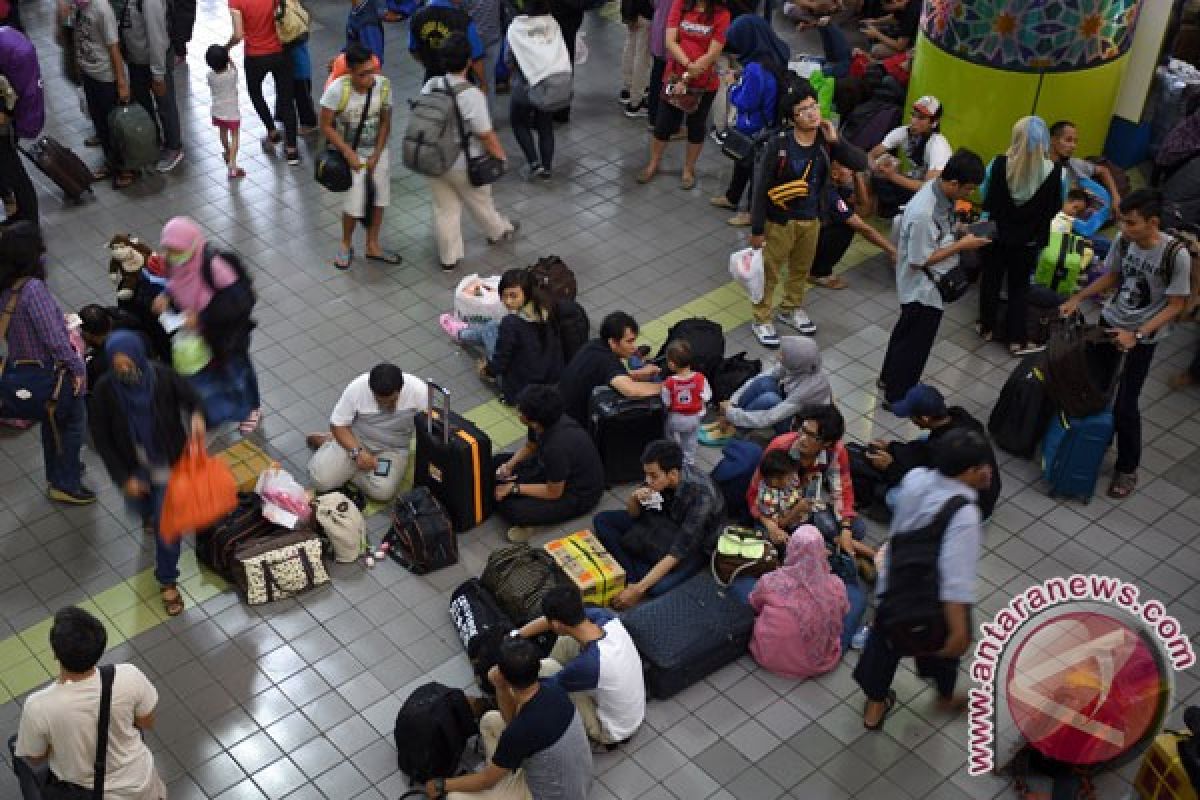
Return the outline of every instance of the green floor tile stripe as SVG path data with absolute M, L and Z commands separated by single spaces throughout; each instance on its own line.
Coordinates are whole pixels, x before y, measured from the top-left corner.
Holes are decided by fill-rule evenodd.
M 168 619 L 158 598 L 158 585 L 151 567 L 78 604 L 103 620 L 108 631 L 108 648 L 113 648 L 163 623 Z M 0 641 L 0 706 L 49 681 L 58 670 L 49 649 L 48 634 L 52 620 L 48 618 Z M 714 320 L 727 332 L 751 321 L 752 307 L 742 287 L 735 282 L 729 282 L 643 325 L 639 339 L 656 351 L 663 343 L 670 326 L 685 318 L 699 316 Z M 465 412 L 464 416 L 485 431 L 498 451 L 525 436 L 525 429 L 518 420 L 515 410 L 494 399 Z M 229 584 L 196 563 L 194 551 L 186 550 L 181 558 L 179 587 L 189 604 L 197 605 L 227 590 Z M 876 250 L 853 247 L 836 271 L 840 273 L 856 268 L 876 254 Z M 411 472 L 414 459 L 409 459 L 409 476 L 404 483 L 411 486 Z

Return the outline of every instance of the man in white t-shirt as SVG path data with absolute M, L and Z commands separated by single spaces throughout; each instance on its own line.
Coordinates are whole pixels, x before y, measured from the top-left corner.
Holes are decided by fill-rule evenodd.
M 953 153 L 953 149 L 944 135 L 938 131 L 943 110 L 939 100 L 933 96 L 923 96 L 914 103 L 909 125 L 895 128 L 886 135 L 882 142 L 870 150 L 869 157 L 873 170 L 872 186 L 877 196 L 877 213 L 882 217 L 890 218 L 927 182 L 938 176 Z M 902 155 L 907 166 L 903 168 L 897 154 Z
M 331 415 L 329 433 L 313 433 L 306 438 L 309 446 L 316 449 L 308 465 L 309 473 L 317 492 L 333 491 L 348 482 L 354 482 L 369 499 L 388 503 L 395 495 L 406 471 L 410 441 L 414 432 L 415 414 L 428 409 L 428 387 L 422 380 L 406 373 L 393 364 L 383 363 L 353 380 L 343 392 Z
M 491 121 L 485 93 L 467 82 L 466 73 L 470 63 L 471 49 L 465 34 L 451 33 L 439 50 L 439 57 L 446 74 L 428 79 L 420 90 L 423 95 L 436 91 L 452 91 L 468 138 L 467 153 L 461 154 L 449 170 L 439 176 L 425 176 L 432 194 L 434 231 L 441 267 L 446 273 L 456 268 L 465 255 L 461 226 L 462 211 L 465 206 L 491 245 L 511 240 L 517 227 L 496 210 L 490 185 L 473 186 L 468 178 L 467 155 L 474 158 L 485 153 L 506 162 L 505 152 Z
M 353 182 L 349 191 L 343 193 L 342 220 L 342 237 L 334 265 L 337 269 L 348 269 L 353 259 L 353 235 L 357 220 L 362 219 L 366 227 L 366 259 L 394 265 L 401 263 L 401 255 L 384 249 L 379 241 L 384 211 L 390 200 L 390 158 L 387 145 L 391 130 L 391 87 L 389 79 L 378 74 L 378 62 L 363 45 L 353 44 L 346 48 L 345 55 L 349 73 L 331 82 L 321 97 L 320 128 L 329 146 L 337 149 L 344 156 L 352 170 Z M 353 142 L 361 120 L 362 128 L 356 147 Z M 369 96 L 370 104 L 365 120 L 362 115 Z
M 34 771 L 46 763 L 52 779 L 89 789 L 93 789 L 101 695 L 101 676 L 97 664 L 105 649 L 107 637 L 103 622 L 78 607 L 67 607 L 56 613 L 49 636 L 51 648 L 61 668 L 58 678 L 50 685 L 31 694 L 24 703 L 14 748 L 18 776 L 24 788 L 34 777 Z M 153 756 L 141 734 L 152 727 L 159 694 L 139 668 L 130 664 L 117 664 L 113 680 L 103 786 L 104 800 L 166 800 L 166 788 L 155 768 Z
M 543 616 L 528 623 L 516 633 L 523 638 L 532 638 L 552 631 L 558 638 L 549 658 L 542 661 L 541 675 L 546 682 L 556 683 L 569 693 L 582 719 L 589 739 L 601 745 L 615 745 L 629 739 L 642 724 L 645 714 L 645 691 L 641 658 L 632 639 L 619 618 L 610 610 L 599 608 L 585 608 L 579 590 L 572 586 L 563 586 L 548 590 L 542 601 Z

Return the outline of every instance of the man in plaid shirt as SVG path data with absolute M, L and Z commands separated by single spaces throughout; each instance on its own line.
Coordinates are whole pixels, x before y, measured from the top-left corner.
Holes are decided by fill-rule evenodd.
M 612 600 L 613 609 L 622 610 L 632 607 L 649 595 L 659 596 L 693 575 L 703 563 L 703 547 L 715 538 L 725 512 L 723 496 L 707 474 L 683 463 L 683 453 L 678 444 L 668 440 L 658 440 L 647 445 L 641 457 L 646 482 L 632 492 L 624 511 L 601 512 L 593 518 L 594 532 L 605 548 L 626 570 L 627 587 Z
M 80 454 L 86 421 L 83 393 L 86 386 L 86 369 L 82 358 L 71 345 L 61 308 L 44 283 L 40 263 L 42 247 L 41 238 L 34 223 L 22 221 L 11 226 L 0 239 L 0 309 L 6 308 L 12 293 L 12 285 L 21 277 L 30 277 L 22 288 L 6 333 L 8 370 L 19 362 L 35 361 L 47 366 L 63 366 L 67 372 L 58 400 L 53 420 L 42 419 L 42 441 L 49 498 L 55 501 L 81 505 L 95 502 L 95 495 L 82 484 Z

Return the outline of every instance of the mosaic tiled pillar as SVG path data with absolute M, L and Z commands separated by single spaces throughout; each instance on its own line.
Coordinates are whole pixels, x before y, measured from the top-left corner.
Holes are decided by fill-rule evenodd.
M 1128 57 L 1141 0 L 925 0 L 909 98 L 930 94 L 940 97 L 946 113 L 941 127 L 953 144 L 978 151 L 985 159 L 1007 148 L 1012 124 L 1021 116 L 1036 113 L 1050 123 L 1066 117 L 1080 124 L 1080 153 L 1095 154 L 1102 149 Z

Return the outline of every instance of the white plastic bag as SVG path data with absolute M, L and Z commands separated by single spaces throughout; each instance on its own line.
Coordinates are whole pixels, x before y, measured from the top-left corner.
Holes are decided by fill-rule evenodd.
M 746 248 L 731 254 L 729 262 L 729 271 L 732 277 L 745 288 L 752 303 L 762 302 L 765 280 L 762 249 Z
M 312 510 L 306 490 L 286 471 L 275 465 L 261 473 L 255 487 L 255 491 L 262 499 L 262 516 L 268 520 L 289 529 L 295 529 L 299 522 L 307 520 L 311 516 Z
M 501 276 L 493 276 L 482 278 L 476 274 L 471 274 L 464 277 L 455 289 L 453 306 L 455 315 L 464 322 L 476 324 L 494 320 L 499 321 L 508 313 L 500 297 L 498 287 Z

